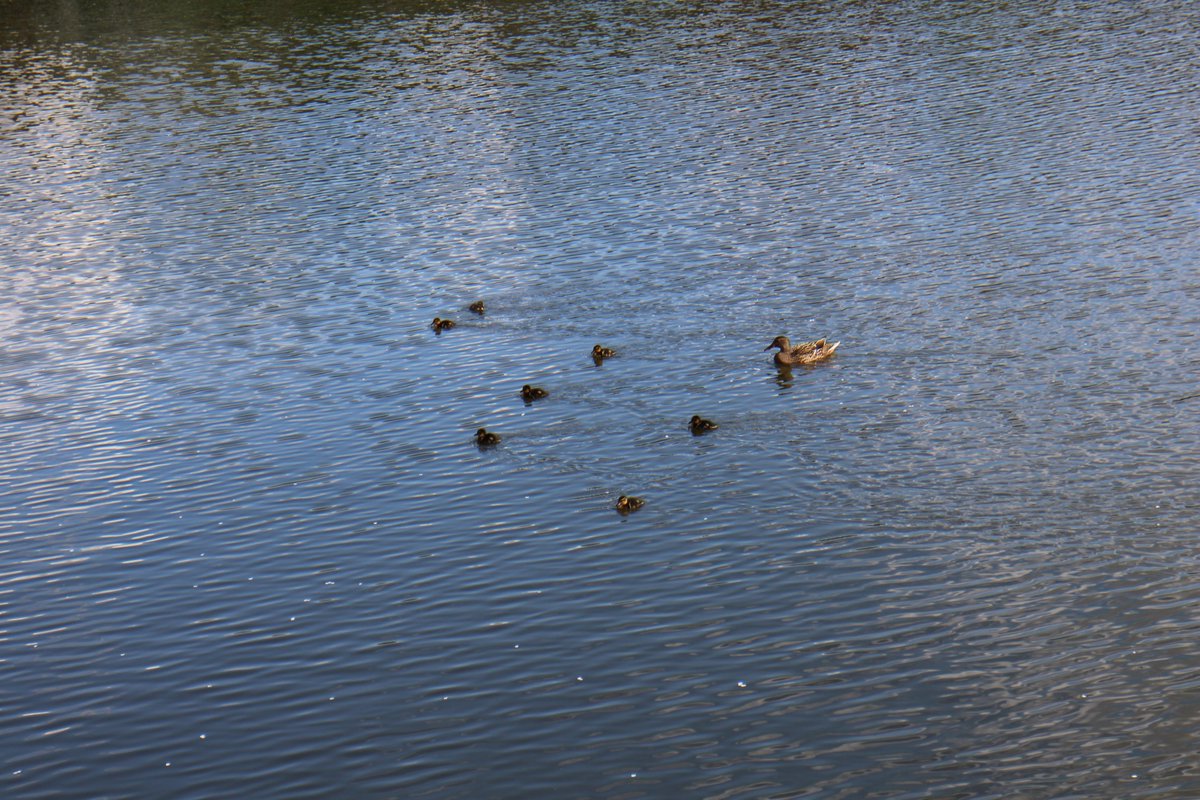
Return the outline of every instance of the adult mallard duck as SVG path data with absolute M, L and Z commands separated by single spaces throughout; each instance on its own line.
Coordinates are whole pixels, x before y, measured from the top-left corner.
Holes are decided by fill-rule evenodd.
M 447 319 L 443 319 L 439 317 L 435 317 L 430 325 L 432 329 L 437 332 L 453 328 L 457 325 L 454 321 Z
M 689 428 L 694 435 L 699 435 L 703 433 L 717 429 L 718 425 L 710 420 L 702 419 L 699 415 L 695 415 L 690 419 Z
M 484 301 L 479 300 L 472 303 L 468 306 L 468 310 L 476 314 L 483 315 L 486 311 Z
M 547 397 L 549 393 L 544 389 L 526 384 L 521 387 L 521 397 L 527 402 Z
M 618 512 L 624 515 L 640 509 L 645 504 L 642 498 L 621 495 L 618 499 L 615 508 Z
M 591 354 L 593 359 L 598 362 L 616 355 L 616 353 L 614 349 L 602 346 L 598 344 L 594 346 Z
M 479 428 L 476 433 L 475 438 L 475 443 L 481 447 L 488 447 L 493 446 L 499 443 L 501 438 L 498 434 L 488 431 L 484 428 Z
M 841 342 L 829 343 L 823 338 L 815 341 L 807 342 L 792 346 L 787 336 L 777 336 L 763 351 L 778 347 L 780 351 L 774 354 L 774 364 L 781 366 L 804 365 L 816 363 L 827 359 L 832 356 Z

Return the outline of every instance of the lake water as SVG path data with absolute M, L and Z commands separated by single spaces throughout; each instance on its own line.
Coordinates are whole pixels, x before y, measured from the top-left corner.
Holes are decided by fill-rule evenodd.
M 0 4 L 0 792 L 6 798 L 1194 798 L 1200 794 L 1200 341 L 1200 37 L 1190 2 L 527 3 L 355 2 L 29 3 Z M 842 341 L 832 362 L 780 374 L 763 348 L 777 335 Z M 613 511 L 620 493 L 647 500 L 628 517 Z M 693 413 L 720 423 L 705 437 L 687 431 Z M 504 437 L 495 449 L 474 446 L 481 425 Z M 518 394 L 526 382 L 551 392 L 530 406 Z M 597 342 L 619 352 L 598 367 L 588 355 Z M 456 318 L 459 327 L 434 336 L 433 316 Z

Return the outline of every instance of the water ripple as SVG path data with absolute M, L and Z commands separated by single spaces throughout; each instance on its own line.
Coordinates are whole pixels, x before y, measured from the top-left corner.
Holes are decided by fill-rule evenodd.
M 501 797 L 1191 797 L 1195 795 L 1195 514 L 1197 173 L 1191 150 L 1194 34 L 1186 4 L 1063 6 L 821 6 L 347 3 L 238 10 L 201 2 L 185 16 L 137 5 L 121 16 L 15 8 L 0 38 L 0 228 L 10 246 L 0 285 L 0 485 L 0 656 L 10 694 L 2 788 L 16 797 L 162 795 Z M 762 349 L 777 334 L 844 342 L 832 363 L 780 374 Z M 612 508 L 620 493 L 645 496 L 646 507 L 624 518 Z M 718 430 L 692 437 L 690 415 L 715 418 Z M 501 433 L 499 447 L 476 448 L 477 427 Z M 521 384 L 545 385 L 551 396 L 524 404 Z M 588 354 L 598 342 L 619 353 L 598 366 Z M 459 322 L 439 336 L 427 326 L 435 315 Z

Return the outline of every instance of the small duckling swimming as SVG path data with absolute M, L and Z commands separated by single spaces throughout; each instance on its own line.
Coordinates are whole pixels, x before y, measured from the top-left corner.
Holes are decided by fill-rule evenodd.
M 431 324 L 431 328 L 436 332 L 450 329 L 455 327 L 456 323 L 452 320 L 435 317 Z
M 831 344 L 824 338 L 814 341 L 806 342 L 792 346 L 787 336 L 777 336 L 764 350 L 779 348 L 779 352 L 774 355 L 774 361 L 777 366 L 807 365 L 823 361 L 833 356 L 841 342 L 836 342 Z
M 641 498 L 621 495 L 618 499 L 615 508 L 620 514 L 625 515 L 637 510 L 641 508 L 644 504 L 644 500 Z
M 598 363 L 608 358 L 614 357 L 616 353 L 614 349 L 602 346 L 598 344 L 594 346 L 591 354 L 594 361 Z
M 468 310 L 481 316 L 485 314 L 485 305 L 483 300 L 479 300 L 472 303 L 468 306 Z
M 698 415 L 694 415 L 690 420 L 689 427 L 693 435 L 700 435 L 706 432 L 717 429 L 719 426 L 715 423 L 709 420 L 703 419 Z
M 530 402 L 547 397 L 549 393 L 544 389 L 526 384 L 521 387 L 521 396 L 526 402 Z
M 496 445 L 500 442 L 501 438 L 498 434 L 488 431 L 484 428 L 481 428 L 476 431 L 475 440 L 476 444 L 481 447 L 488 447 Z

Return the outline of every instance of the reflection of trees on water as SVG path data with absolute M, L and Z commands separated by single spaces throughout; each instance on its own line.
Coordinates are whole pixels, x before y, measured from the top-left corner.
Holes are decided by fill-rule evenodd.
M 379 3 L 337 0 L 257 0 L 253 3 L 234 0 L 59 0 L 55 2 L 10 4 L 4 11 L 4 26 L 9 37 L 27 42 L 52 40 L 69 41 L 117 35 L 128 36 L 149 36 L 173 33 L 201 34 L 247 27 L 274 27 L 299 20 L 335 21 L 359 14 L 362 9 L 382 6 L 400 13 L 424 13 L 446 4 L 431 2 L 395 2 Z
M 12 145 L 50 164 L 44 215 L 24 215 L 19 223 L 31 241 L 49 226 L 67 227 L 78 251 L 44 248 L 31 258 L 115 264 L 124 276 L 152 275 L 163 266 L 183 265 L 171 287 L 254 304 L 297 278 L 321 282 L 350 264 L 392 265 L 413 295 L 460 279 L 462 293 L 474 295 L 481 286 L 515 286 L 534 262 L 555 263 L 581 294 L 600 296 L 613 281 L 708 303 L 714 288 L 658 285 L 665 238 L 689 244 L 697 258 L 730 257 L 736 247 L 742 261 L 778 260 L 779 243 L 811 238 L 807 216 L 775 213 L 798 205 L 779 159 L 789 133 L 781 125 L 754 125 L 755 136 L 731 141 L 719 132 L 748 111 L 779 103 L 780 85 L 763 77 L 781 57 L 815 71 L 820 59 L 796 56 L 822 39 L 775 43 L 767 21 L 747 52 L 733 54 L 717 33 L 735 12 L 719 4 L 608 6 L 600 4 L 341 2 L 141 2 L 62 2 L 24 13 L 4 36 L 38 43 L 1 54 L 0 69 L 20 70 L 27 96 L 10 101 L 29 125 Z M 718 291 L 732 302 L 752 294 L 731 286 Z M 585 210 L 597 225 L 574 225 L 575 210 Z M 785 257 L 789 271 L 808 269 Z

